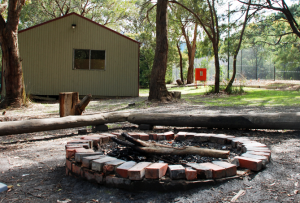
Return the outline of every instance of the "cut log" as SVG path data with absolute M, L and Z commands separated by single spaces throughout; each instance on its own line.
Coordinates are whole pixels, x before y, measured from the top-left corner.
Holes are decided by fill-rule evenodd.
M 82 115 L 82 113 L 85 109 L 85 108 L 89 103 L 92 97 L 92 95 L 90 94 L 88 95 L 86 95 L 75 107 L 75 115 Z
M 296 113 L 272 113 L 250 114 L 218 114 L 214 115 L 192 114 L 182 114 L 160 113 L 132 113 L 128 118 L 128 122 L 140 125 L 140 124 L 144 124 L 164 126 L 171 126 L 194 127 L 224 128 L 232 128 L 239 129 L 237 128 L 256 129 L 287 129 L 300 130 L 300 112 Z
M 59 94 L 60 112 L 60 117 L 62 117 L 72 115 L 82 115 L 82 113 L 85 109 L 85 108 L 89 103 L 92 97 L 90 94 L 86 96 L 80 101 L 79 100 L 79 93 L 77 92 L 62 92 Z
M 79 93 L 77 92 L 62 92 L 60 93 L 59 94 L 59 99 L 60 109 L 59 107 L 60 113 L 60 117 L 63 117 L 71 115 L 75 115 L 75 112 L 76 106 L 79 102 Z
M 187 146 L 180 148 L 176 148 L 171 146 L 154 143 L 150 143 L 137 139 L 134 138 L 125 133 L 120 134 L 129 142 L 126 142 L 113 137 L 111 139 L 115 142 L 122 145 L 132 148 L 132 149 L 145 154 L 154 155 L 185 155 L 190 154 L 204 156 L 206 157 L 223 158 L 225 159 L 228 158 L 230 151 L 226 150 L 220 150 L 208 149 L 191 146 Z
M 54 130 L 79 127 L 95 125 L 100 125 L 108 123 L 123 122 L 127 121 L 129 113 L 125 113 L 110 113 L 94 115 L 78 116 L 71 116 L 59 118 L 35 119 L 23 121 L 0 122 L 0 136 L 8 135 L 25 133 L 29 133 L 43 131 Z

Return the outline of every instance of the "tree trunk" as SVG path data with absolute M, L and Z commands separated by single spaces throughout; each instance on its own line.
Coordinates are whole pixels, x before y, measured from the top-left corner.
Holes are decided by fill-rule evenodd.
M 184 36 L 186 40 L 188 53 L 189 63 L 188 71 L 187 76 L 187 84 L 192 84 L 194 81 L 194 61 L 196 49 L 197 32 L 197 28 L 198 24 L 196 23 L 195 22 L 194 35 L 192 45 L 190 42 L 188 37 L 190 37 L 185 33 L 187 32 L 184 32 Z M 184 31 L 184 28 L 183 29 Z
M 258 129 L 290 129 L 299 130 L 300 128 L 299 124 L 300 120 L 300 113 L 272 113 L 250 114 L 241 114 L 237 115 L 233 114 L 209 115 L 195 114 L 184 114 L 162 113 L 131 113 L 128 118 L 128 122 L 140 125 L 141 124 L 148 124 L 154 126 L 169 126 L 192 127 L 198 127 L 221 128 L 232 128 L 239 129 L 237 128 Z
M 233 73 L 231 78 L 225 90 L 225 92 L 229 93 L 230 90 L 233 84 L 236 74 L 236 67 L 237 55 L 235 52 L 233 59 Z
M 219 62 L 218 49 L 218 45 L 213 45 L 214 51 L 215 67 L 215 93 L 219 93 L 220 77 L 220 69 Z
M 248 19 L 248 15 L 250 7 L 251 1 L 252 0 L 249 0 L 248 5 L 247 12 L 246 10 L 245 18 L 241 32 L 238 45 L 236 49 L 234 54 L 233 65 L 233 73 L 231 79 L 228 84 L 225 90 L 226 92 L 230 92 L 229 91 L 231 88 L 233 84 L 236 74 L 236 68 L 237 56 L 240 49 L 243 37 L 243 36 L 246 26 Z
M 177 43 L 177 47 L 180 59 L 179 63 L 180 69 L 180 75 L 182 84 L 184 84 L 183 71 L 183 61 L 182 63 L 183 59 L 182 61 L 182 56 L 180 48 L 179 41 Z
M 162 100 L 160 101 L 169 100 L 173 100 L 169 93 L 166 87 L 165 78 L 167 66 L 168 49 L 167 28 L 167 12 L 168 0 L 157 0 L 156 27 L 156 45 L 155 56 L 152 70 L 151 74 L 150 85 L 149 100 Z
M 6 106 L 20 107 L 25 101 L 25 97 L 24 92 L 25 91 L 23 83 L 23 74 L 22 67 L 19 54 L 18 43 L 18 38 L 16 34 L 12 31 L 4 29 L 2 33 L 0 34 L 1 42 L 2 53 L 3 59 L 4 77 L 6 92 L 4 104 Z
M 190 154 L 203 156 L 208 157 L 220 158 L 224 158 L 224 159 L 228 158 L 230 151 L 226 150 L 224 150 L 206 149 L 192 146 L 187 146 L 180 148 L 176 148 L 171 146 L 159 144 L 157 143 L 150 143 L 137 139 L 134 138 L 125 133 L 120 134 L 129 142 L 125 142 L 116 138 L 112 137 L 111 139 L 115 142 L 122 145 L 132 148 L 132 149 L 145 154 L 152 155 L 158 154 L 161 155 L 185 155 Z
M 7 22 L 4 21 L 3 13 L 1 13 L 0 18 L 0 41 L 2 50 L 4 75 L 4 80 L 6 91 L 5 99 L 3 105 L 6 106 L 20 107 L 24 103 L 26 98 L 25 91 L 21 61 L 19 54 L 18 39 L 18 26 L 21 9 L 25 2 L 25 0 L 9 0 L 9 3 L 7 15 Z

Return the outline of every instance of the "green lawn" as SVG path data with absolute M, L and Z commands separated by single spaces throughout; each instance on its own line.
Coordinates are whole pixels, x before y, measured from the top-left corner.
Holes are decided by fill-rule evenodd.
M 210 106 L 300 106 L 300 91 L 290 91 L 270 90 L 255 88 L 244 88 L 246 93 L 242 95 L 228 95 L 224 94 L 218 95 L 204 95 L 208 88 L 200 87 L 196 90 L 195 87 L 180 87 L 176 88 L 172 88 L 168 91 L 182 91 L 182 99 L 195 104 L 202 104 Z M 139 92 L 144 96 L 147 96 L 149 89 L 144 89 Z

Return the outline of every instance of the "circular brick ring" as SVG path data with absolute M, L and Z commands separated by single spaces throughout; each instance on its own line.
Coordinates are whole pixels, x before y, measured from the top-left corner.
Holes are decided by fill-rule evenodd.
M 93 147 L 111 142 L 111 137 L 123 138 L 120 133 L 109 133 L 91 134 L 82 136 L 81 139 L 68 141 L 66 147 L 66 174 L 71 176 L 83 178 L 96 183 L 119 188 L 139 190 L 159 190 L 188 189 L 197 186 L 209 183 L 221 182 L 230 179 L 239 178 L 250 171 L 260 171 L 270 161 L 271 151 L 266 145 L 243 137 L 236 137 L 223 134 L 189 133 L 185 132 L 180 132 L 175 135 L 171 132 L 155 134 L 137 133 L 127 133 L 131 136 L 145 141 L 150 140 L 191 140 L 194 142 L 212 142 L 220 144 L 231 144 L 232 147 L 242 151 L 241 155 L 225 161 L 214 161 L 211 163 L 187 163 L 185 166 L 181 165 L 169 165 L 166 163 L 159 163 L 126 161 L 118 159 L 114 157 L 103 155 L 103 153 L 94 151 Z

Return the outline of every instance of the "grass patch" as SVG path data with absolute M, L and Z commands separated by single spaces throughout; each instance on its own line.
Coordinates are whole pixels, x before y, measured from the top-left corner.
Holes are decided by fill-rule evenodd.
M 221 106 L 225 107 L 240 106 L 300 106 L 300 101 L 299 103 L 300 95 L 300 91 L 287 91 L 271 90 L 256 88 L 248 88 L 244 87 L 245 93 L 241 94 L 234 95 L 220 94 L 214 95 L 216 94 L 205 95 L 209 87 L 202 86 L 197 89 L 194 87 L 179 87 L 167 89 L 170 91 L 181 91 L 182 98 L 188 102 L 195 104 L 200 104 L 210 106 Z M 140 89 L 140 95 L 142 94 L 144 96 L 149 94 L 149 89 L 142 89 L 142 92 Z
M 185 99 L 193 103 L 201 103 L 210 106 L 225 106 L 223 107 L 230 106 L 299 106 L 300 91 L 284 91 L 270 90 L 250 88 L 244 88 L 246 93 L 241 95 L 226 95 L 224 94 L 220 95 L 198 96 L 189 96 Z

